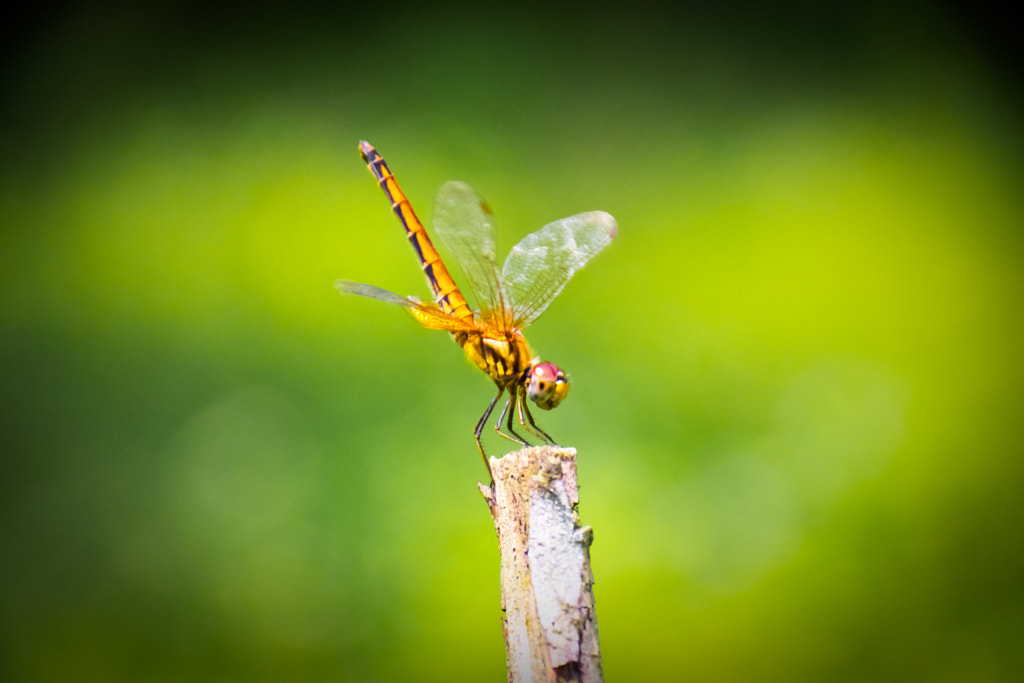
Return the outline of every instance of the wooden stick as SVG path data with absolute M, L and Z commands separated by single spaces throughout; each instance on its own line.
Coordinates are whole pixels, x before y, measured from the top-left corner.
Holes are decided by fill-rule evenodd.
M 589 549 L 593 539 L 592 528 L 579 526 L 575 449 L 545 446 L 526 448 L 489 460 L 494 483 L 490 486 L 478 485 L 489 507 L 496 528 L 501 554 L 501 593 L 509 682 L 561 682 L 598 683 L 603 677 L 593 593 Z

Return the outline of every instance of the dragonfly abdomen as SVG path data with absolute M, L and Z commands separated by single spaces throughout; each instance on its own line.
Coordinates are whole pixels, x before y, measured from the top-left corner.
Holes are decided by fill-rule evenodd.
M 403 221 L 407 231 L 407 237 L 415 252 L 434 295 L 435 302 L 444 312 L 461 319 L 472 319 L 473 313 L 464 297 L 437 252 L 421 224 L 418 230 L 409 230 L 408 225 Z
M 393 211 L 402 224 L 407 234 L 407 238 L 414 250 L 434 296 L 435 302 L 444 312 L 454 317 L 465 320 L 473 318 L 473 313 L 429 237 L 424 226 L 413 210 L 411 204 L 398 185 L 394 175 L 380 155 L 368 142 L 361 141 L 359 147 L 362 157 L 390 202 Z

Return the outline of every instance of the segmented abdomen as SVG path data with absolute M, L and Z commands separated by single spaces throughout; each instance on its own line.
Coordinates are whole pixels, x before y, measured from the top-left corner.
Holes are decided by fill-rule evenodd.
M 473 318 L 473 313 L 427 234 L 424 226 L 414 212 L 408 199 L 400 189 L 394 175 L 378 152 L 367 142 L 361 141 L 359 147 L 362 157 L 375 177 L 391 204 L 393 210 L 406 230 L 408 240 L 413 248 L 430 285 L 436 303 L 445 313 L 464 320 Z

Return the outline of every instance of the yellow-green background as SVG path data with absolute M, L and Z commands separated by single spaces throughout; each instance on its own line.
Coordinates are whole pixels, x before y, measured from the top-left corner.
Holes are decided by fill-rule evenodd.
M 620 237 L 576 278 L 528 334 L 536 350 L 572 373 L 572 396 L 540 423 L 564 444 L 579 448 L 582 520 L 594 527 L 593 565 L 604 665 L 609 680 L 786 681 L 859 680 L 1011 681 L 1024 672 L 1024 467 L 1022 463 L 1022 156 L 1020 71 L 1005 52 L 1009 27 L 955 5 L 866 3 L 823 10 L 814 3 L 677 8 L 637 3 L 621 7 L 408 9 L 385 2 L 368 8 L 208 7 L 197 2 L 49 7 L 5 28 L 0 176 L 0 427 L 0 678 L 6 681 L 499 681 L 505 676 L 494 530 L 475 483 L 485 475 L 469 433 L 493 390 L 444 334 L 421 329 L 398 309 L 334 292 L 337 277 L 426 296 L 411 250 L 355 149 L 363 137 L 379 147 L 428 223 L 433 194 L 446 179 L 466 180 L 497 212 L 504 249 L 548 220 L 603 208 L 619 219 Z

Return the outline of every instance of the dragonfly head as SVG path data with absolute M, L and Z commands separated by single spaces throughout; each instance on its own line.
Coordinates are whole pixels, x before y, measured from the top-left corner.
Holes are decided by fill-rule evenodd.
M 557 366 L 549 362 L 537 363 L 531 367 L 527 376 L 527 396 L 539 407 L 548 411 L 557 406 L 567 395 L 569 388 L 569 382 L 564 372 Z

